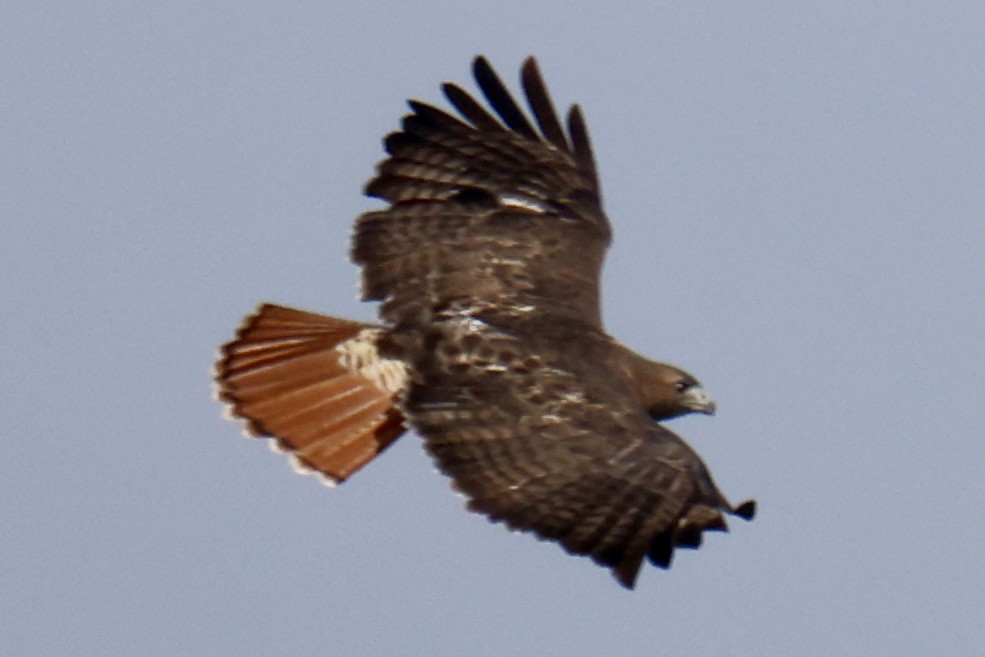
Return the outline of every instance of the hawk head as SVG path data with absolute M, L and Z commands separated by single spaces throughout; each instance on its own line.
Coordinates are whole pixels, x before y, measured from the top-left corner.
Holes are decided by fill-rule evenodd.
M 642 359 L 636 359 L 632 374 L 636 389 L 642 403 L 654 420 L 660 421 L 695 412 L 711 415 L 715 413 L 716 405 L 711 395 L 692 374 L 674 366 L 664 363 Z

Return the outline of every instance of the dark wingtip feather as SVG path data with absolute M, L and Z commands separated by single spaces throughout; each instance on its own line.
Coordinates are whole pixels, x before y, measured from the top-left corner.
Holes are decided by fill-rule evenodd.
M 622 586 L 630 590 L 634 589 L 635 585 L 642 563 L 641 559 L 626 559 L 621 562 L 612 566 L 611 569 L 613 575 Z
M 468 128 L 468 126 L 458 119 L 444 111 L 427 103 L 415 100 L 407 100 L 408 104 L 415 116 L 431 125 L 446 128 Z
M 484 130 L 500 130 L 504 129 L 497 119 L 488 112 L 467 92 L 460 87 L 452 83 L 444 83 L 441 88 L 451 104 L 475 127 Z
M 571 152 L 572 148 L 559 121 L 558 116 L 546 85 L 541 75 L 535 57 L 528 57 L 523 64 L 521 71 L 521 82 L 529 104 L 536 120 L 545 138 L 563 151 Z
M 668 529 L 654 536 L 651 540 L 650 546 L 647 553 L 648 560 L 654 565 L 665 569 L 669 568 L 672 561 L 674 548 L 674 533 L 673 529 Z
M 493 68 L 483 56 L 477 56 L 473 63 L 473 73 L 476 81 L 489 103 L 509 128 L 534 140 L 539 140 L 540 137 Z
M 747 500 L 734 509 L 733 513 L 738 516 L 746 520 L 752 520 L 756 513 L 757 505 L 755 500 Z
M 701 547 L 703 533 L 701 528 L 693 526 L 686 526 L 678 531 L 676 539 L 676 547 L 695 549 Z
M 571 108 L 568 114 L 568 130 L 571 137 L 575 158 L 581 169 L 590 175 L 593 181 L 597 182 L 597 173 L 595 161 L 586 123 L 579 105 L 575 104 Z
M 415 145 L 418 141 L 417 137 L 405 132 L 392 132 L 385 136 L 383 140 L 383 146 L 385 151 L 391 155 L 397 155 L 403 151 Z
M 376 176 L 370 180 L 364 185 L 363 192 L 365 196 L 372 198 L 379 198 L 388 201 L 387 188 L 389 184 L 389 180 L 382 176 Z

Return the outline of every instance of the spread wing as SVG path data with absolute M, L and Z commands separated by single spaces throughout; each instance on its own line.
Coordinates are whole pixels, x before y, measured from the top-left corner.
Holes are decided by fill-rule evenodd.
M 474 61 L 475 78 L 497 116 L 491 114 L 461 88 L 447 82 L 443 91 L 464 118 L 460 119 L 429 105 L 411 100 L 412 113 L 403 119 L 402 130 L 386 137 L 385 146 L 390 156 L 379 165 L 378 174 L 367 186 L 367 193 L 390 202 L 388 209 L 363 215 L 357 222 L 352 259 L 363 266 L 363 295 L 366 300 L 384 300 L 380 315 L 394 324 L 427 322 L 436 311 L 495 307 L 502 314 L 576 321 L 600 328 L 599 279 L 603 257 L 610 238 L 609 224 L 602 211 L 599 187 L 585 123 L 577 106 L 569 111 L 566 130 L 561 126 L 534 60 L 529 58 L 522 69 L 522 81 L 535 121 L 529 120 L 483 57 Z
M 725 528 L 722 510 L 750 517 L 752 505 L 732 508 L 716 488 L 702 462 L 676 435 L 654 423 L 633 387 L 630 359 L 637 358 L 602 332 L 598 298 L 600 267 L 610 238 L 585 125 L 576 107 L 568 114 L 567 131 L 561 126 L 533 59 L 524 64 L 521 81 L 534 119 L 530 121 L 483 58 L 474 64 L 475 77 L 493 112 L 488 111 L 459 87 L 446 83 L 444 92 L 463 118 L 415 101 L 401 131 L 386 137 L 387 158 L 366 191 L 391 203 L 387 209 L 362 216 L 358 221 L 352 256 L 363 268 L 364 298 L 384 301 L 380 312 L 389 329 L 378 345 L 387 357 L 401 359 L 409 368 L 409 382 L 401 407 L 438 463 L 470 501 L 470 507 L 514 528 L 532 532 L 609 567 L 624 585 L 632 587 L 644 557 L 661 566 L 669 565 L 674 546 L 697 547 L 703 530 Z
M 634 399 L 626 378 L 618 376 L 618 353 L 610 351 L 602 339 L 583 332 L 536 336 L 512 334 L 474 318 L 451 318 L 431 324 L 423 340 L 432 347 L 412 353 L 412 383 L 403 405 L 440 468 L 454 479 L 455 485 L 470 499 L 469 507 L 507 525 L 561 543 L 568 552 L 586 556 L 611 569 L 622 584 L 632 588 L 644 557 L 660 567 L 668 567 L 675 547 L 698 547 L 704 530 L 725 530 L 723 511 L 751 518 L 754 508 L 750 502 L 734 509 L 718 490 L 700 459 L 680 438 L 655 422 Z

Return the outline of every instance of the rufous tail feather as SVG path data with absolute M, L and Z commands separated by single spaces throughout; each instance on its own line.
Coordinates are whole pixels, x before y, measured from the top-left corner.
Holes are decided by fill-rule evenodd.
M 404 432 L 403 418 L 394 405 L 407 379 L 402 363 L 380 358 L 374 344 L 379 327 L 265 303 L 243 321 L 234 340 L 223 346 L 215 366 L 216 396 L 228 405 L 229 414 L 244 421 L 246 431 L 253 436 L 274 438 L 278 448 L 292 455 L 300 470 L 321 472 L 330 484 L 343 481 L 375 457 Z

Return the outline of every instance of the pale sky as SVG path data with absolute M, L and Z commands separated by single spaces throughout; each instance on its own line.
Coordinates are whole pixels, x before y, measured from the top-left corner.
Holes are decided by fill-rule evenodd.
M 848 656 L 977 654 L 985 638 L 983 375 L 985 359 L 985 6 L 980 3 L 634 3 L 628 8 L 526 1 L 497 3 L 294 3 L 5 3 L 0 10 L 0 335 L 0 435 L 0 656 L 217 655 L 477 656 L 668 655 Z M 701 454 L 730 499 L 757 498 L 760 516 L 677 556 L 670 572 L 645 567 L 634 592 L 624 591 L 603 568 L 466 512 L 413 433 L 339 489 L 293 474 L 285 458 L 240 435 L 210 396 L 210 366 L 217 348 L 259 300 L 369 321 L 375 309 L 356 300 L 357 271 L 346 258 L 352 220 L 376 204 L 360 194 L 411 96 L 439 104 L 445 79 L 471 87 L 469 62 L 483 52 L 514 89 L 522 58 L 535 54 L 558 106 L 581 102 L 591 130 L 615 238 L 604 276 L 607 329 L 636 349 L 694 372 L 717 398 L 719 413 L 671 422 Z

